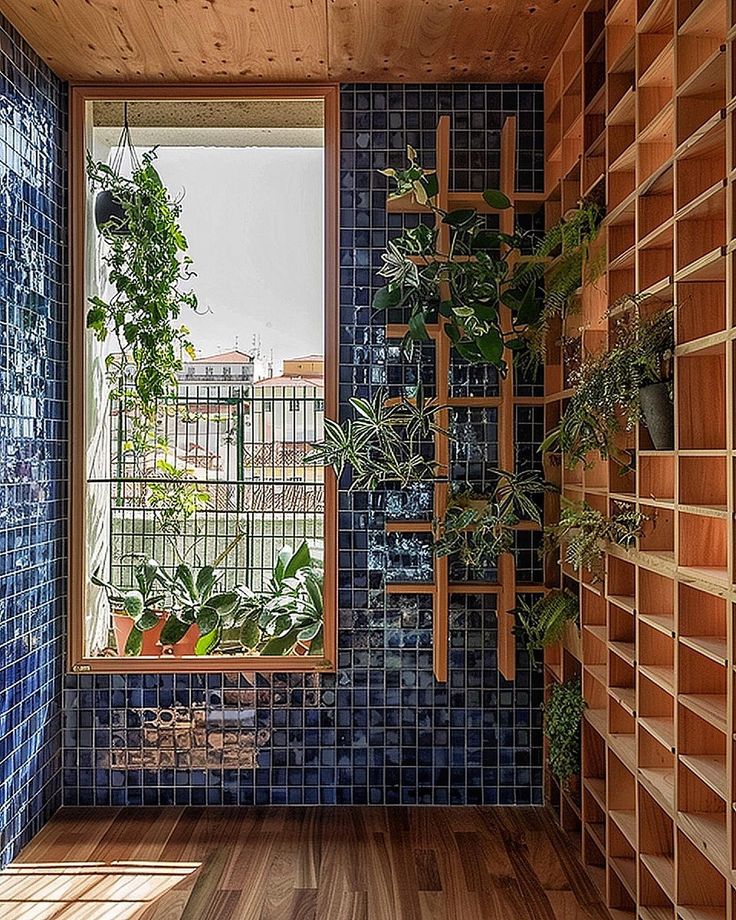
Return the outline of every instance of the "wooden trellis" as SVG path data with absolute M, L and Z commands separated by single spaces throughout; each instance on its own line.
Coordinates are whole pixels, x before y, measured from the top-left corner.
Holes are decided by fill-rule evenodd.
M 437 681 L 446 682 L 448 677 L 449 603 L 451 594 L 497 594 L 499 671 L 510 681 L 515 677 L 516 646 L 513 631 L 514 617 L 511 612 L 516 602 L 516 576 L 514 555 L 505 553 L 499 560 L 497 582 L 450 582 L 448 557 L 436 557 L 432 582 L 389 583 L 385 588 L 389 594 L 431 594 L 433 601 L 433 669 Z M 436 133 L 436 166 L 438 192 L 434 202 L 442 212 L 471 207 L 481 213 L 500 213 L 500 231 L 512 234 L 518 210 L 535 211 L 541 206 L 542 194 L 515 192 L 516 118 L 508 117 L 502 127 L 501 144 L 500 190 L 512 201 L 512 207 L 502 211 L 490 207 L 479 192 L 453 191 L 449 188 L 450 145 L 450 117 L 440 116 Z M 543 405 L 543 398 L 514 396 L 514 368 L 510 361 L 508 373 L 500 382 L 500 394 L 495 397 L 454 397 L 449 393 L 451 341 L 438 324 L 427 324 L 427 332 L 435 344 L 436 400 L 443 408 L 437 418 L 438 428 L 448 430 L 450 409 L 479 408 L 498 408 L 499 466 L 504 470 L 513 471 L 515 467 L 515 405 Z M 394 213 L 426 213 L 427 208 L 416 201 L 413 195 L 388 200 L 387 211 Z M 388 532 L 432 532 L 432 522 L 392 521 L 385 524 Z M 447 508 L 449 484 L 446 480 L 434 483 L 434 516 L 442 518 Z M 449 249 L 450 227 L 436 216 L 436 258 L 444 258 Z M 449 470 L 449 441 L 444 435 L 435 434 L 435 458 L 441 471 Z M 404 324 L 387 324 L 388 338 L 403 338 L 409 328 Z M 544 592 L 543 585 L 525 585 L 523 592 Z M 505 309 L 504 322 L 510 324 L 510 317 Z M 522 522 L 521 528 L 530 526 Z

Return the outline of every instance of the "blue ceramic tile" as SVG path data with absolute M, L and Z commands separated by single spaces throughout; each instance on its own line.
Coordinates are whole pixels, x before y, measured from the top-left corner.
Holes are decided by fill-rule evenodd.
M 67 405 L 66 398 L 67 296 L 65 269 L 66 199 L 66 95 L 64 87 L 0 15 L 0 688 L 0 866 L 8 863 L 62 801 L 61 706 L 65 608 Z M 67 760 L 66 778 L 75 782 L 83 764 Z M 83 730 L 82 722 L 72 723 L 74 734 Z M 93 772 L 85 771 L 84 776 L 91 784 Z
M 67 677 L 64 794 L 67 804 L 406 804 L 537 803 L 541 801 L 541 678 L 520 651 L 515 685 L 508 685 L 497 673 L 495 598 L 485 595 L 456 596 L 451 601 L 450 684 L 438 686 L 432 677 L 431 604 L 426 596 L 385 595 L 386 577 L 431 578 L 431 556 L 421 542 L 409 545 L 385 536 L 384 523 L 392 517 L 426 519 L 431 516 L 431 494 L 420 488 L 408 496 L 386 491 L 340 495 L 339 590 L 339 669 L 336 675 L 84 675 Z M 370 396 L 380 385 L 402 393 L 421 376 L 430 391 L 434 384 L 431 345 L 421 351 L 417 365 L 398 364 L 398 343 L 387 340 L 380 318 L 373 317 L 369 306 L 385 240 L 418 218 L 385 214 L 386 180 L 375 170 L 402 163 L 407 142 L 417 147 L 426 166 L 434 165 L 434 131 L 440 112 L 450 112 L 453 122 L 451 181 L 456 189 L 479 189 L 498 183 L 500 130 L 505 115 L 518 115 L 517 188 L 536 191 L 542 187 L 542 91 L 540 86 L 474 85 L 346 85 L 341 89 L 340 264 L 340 396 L 343 413 L 351 395 Z M 482 481 L 497 452 L 495 415 L 474 412 L 457 415 L 456 422 L 473 436 L 454 456 L 455 473 Z M 536 465 L 543 416 L 533 407 L 517 407 L 518 465 Z M 497 395 L 498 383 L 495 373 L 454 362 L 451 372 L 453 395 Z M 534 534 L 522 533 L 516 546 L 520 582 L 540 580 Z M 518 395 L 539 395 L 540 377 L 517 374 Z

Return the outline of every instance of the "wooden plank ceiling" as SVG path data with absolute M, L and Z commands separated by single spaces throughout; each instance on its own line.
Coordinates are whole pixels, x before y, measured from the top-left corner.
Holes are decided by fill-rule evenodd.
M 0 8 L 58 75 L 74 82 L 271 82 L 327 81 L 350 82 L 536 81 L 542 78 L 580 12 L 581 0 L 0 0 Z

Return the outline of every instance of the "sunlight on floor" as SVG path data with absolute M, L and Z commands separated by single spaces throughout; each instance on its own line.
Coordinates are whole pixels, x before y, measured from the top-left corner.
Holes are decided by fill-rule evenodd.
M 0 876 L 0 916 L 5 920 L 95 920 L 130 920 L 141 917 L 145 908 L 196 872 L 202 863 L 171 863 L 136 861 L 116 861 L 108 864 L 84 862 L 73 863 L 20 864 L 9 866 Z

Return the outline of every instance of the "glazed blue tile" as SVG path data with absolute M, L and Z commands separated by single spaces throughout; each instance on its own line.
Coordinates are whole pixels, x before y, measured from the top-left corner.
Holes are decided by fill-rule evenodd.
M 65 606 L 67 407 L 66 401 L 67 297 L 65 265 L 66 257 L 66 87 L 46 67 L 12 27 L 0 15 L 0 510 L 0 674 L 3 691 L 0 697 L 0 866 L 7 864 L 61 803 L 62 780 L 78 782 L 77 763 L 69 760 L 64 774 L 61 753 L 61 705 Z M 91 784 L 94 773 L 85 770 L 84 777 Z
M 432 675 L 431 601 L 425 596 L 385 595 L 384 584 L 393 576 L 431 578 L 431 557 L 419 541 L 410 545 L 385 534 L 384 521 L 393 518 L 431 519 L 431 493 L 418 489 L 409 496 L 387 491 L 340 494 L 338 672 L 334 675 L 71 675 L 66 678 L 64 796 L 66 804 L 325 804 L 521 804 L 542 802 L 540 676 L 520 650 L 515 685 L 508 685 L 498 673 L 493 595 L 464 595 L 451 598 L 450 684 L 437 685 Z M 505 116 L 518 116 L 517 189 L 540 190 L 543 181 L 542 90 L 538 85 L 359 85 L 341 87 L 340 263 L 340 403 L 345 415 L 351 395 L 371 396 L 380 385 L 402 393 L 420 377 L 430 390 L 434 384 L 431 348 L 422 350 L 419 365 L 397 364 L 397 343 L 386 340 L 381 318 L 372 316 L 370 304 L 386 239 L 418 219 L 385 212 L 387 181 L 376 169 L 402 164 L 407 142 L 415 145 L 428 168 L 435 163 L 434 132 L 439 113 L 449 112 L 453 122 L 451 184 L 460 191 L 498 184 L 500 131 Z M 458 421 L 474 434 L 475 443 L 455 455 L 455 473 L 482 480 L 497 454 L 495 417 L 469 414 Z M 536 466 L 543 415 L 530 407 L 516 409 L 517 464 Z M 452 395 L 497 395 L 498 379 L 493 373 L 454 362 L 451 374 Z M 540 580 L 533 535 L 524 534 L 516 548 L 520 582 Z M 36 443 L 19 468 L 24 489 L 32 484 L 34 465 L 58 461 L 63 476 L 63 456 L 48 458 Z M 517 374 L 517 395 L 539 395 L 540 379 Z M 47 420 L 63 433 L 65 405 L 62 385 L 57 410 Z M 64 491 L 52 492 L 59 519 L 64 515 Z M 0 566 L 11 552 L 0 547 Z M 62 363 L 55 377 L 64 382 Z M 10 332 L 0 321 L 0 336 Z

